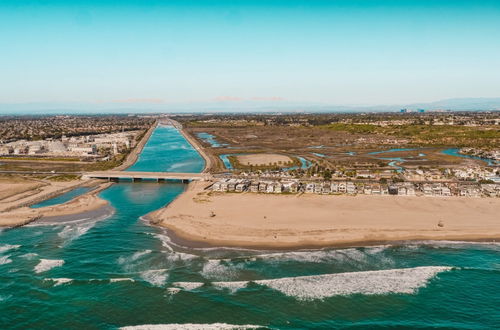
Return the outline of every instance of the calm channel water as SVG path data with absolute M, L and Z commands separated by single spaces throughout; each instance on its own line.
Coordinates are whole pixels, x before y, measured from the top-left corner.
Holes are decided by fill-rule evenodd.
M 181 183 L 152 183 L 119 183 L 100 193 L 115 209 L 115 214 L 105 219 L 86 219 L 54 225 L 35 225 L 0 231 L 0 326 L 4 329 L 38 328 L 49 329 L 112 329 L 128 326 L 151 324 L 169 325 L 173 329 L 194 327 L 180 324 L 210 324 L 219 323 L 277 329 L 332 328 L 452 328 L 485 329 L 498 327 L 500 323 L 500 245 L 494 244 L 447 242 L 426 242 L 398 245 L 288 252 L 255 251 L 231 249 L 187 249 L 172 244 L 165 232 L 142 221 L 141 216 L 170 202 L 184 190 Z M 155 131 L 132 171 L 202 171 L 203 160 L 173 127 L 159 127 Z

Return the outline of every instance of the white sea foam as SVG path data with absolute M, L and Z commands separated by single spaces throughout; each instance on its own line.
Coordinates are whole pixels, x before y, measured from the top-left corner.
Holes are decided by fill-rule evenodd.
M 12 261 L 9 257 L 11 256 L 7 255 L 5 256 L 1 256 L 0 259 L 0 265 L 3 265 L 11 263 Z
M 190 291 L 193 290 L 197 289 L 203 286 L 205 284 L 202 282 L 174 282 L 173 284 L 174 286 L 182 288 L 184 290 Z
M 108 281 L 111 283 L 118 282 L 127 281 L 134 282 L 134 279 L 130 278 L 113 278 Z
M 58 286 L 63 284 L 70 283 L 74 280 L 73 279 L 67 278 L 48 278 L 44 280 L 51 281 L 55 282 L 54 286 Z
M 212 282 L 212 284 L 215 288 L 222 289 L 228 289 L 231 293 L 235 293 L 237 291 L 246 287 L 249 283 L 249 281 L 230 281 L 226 282 Z
M 132 326 L 128 326 L 119 328 L 125 330 L 169 330 L 173 329 L 178 330 L 234 330 L 255 329 L 264 328 L 257 325 L 236 325 L 223 323 L 201 324 L 185 323 L 187 324 L 153 324 Z
M 36 253 L 27 253 L 20 256 L 20 257 L 30 260 L 31 260 L 38 256 L 38 254 Z
M 68 242 L 72 241 L 87 233 L 92 227 L 94 227 L 97 222 L 98 221 L 92 221 L 90 222 L 86 222 L 82 224 L 75 225 L 75 224 L 66 225 L 61 232 L 58 233 L 58 236 L 64 239 Z
M 180 292 L 181 291 L 183 291 L 180 288 L 171 287 L 167 288 L 167 294 L 168 294 L 172 296 Z
M 155 286 L 163 286 L 168 278 L 168 274 L 167 269 L 159 269 L 157 270 L 148 270 L 140 273 L 141 278 L 142 278 L 146 281 Z
M 286 295 L 302 300 L 322 299 L 328 297 L 340 295 L 362 294 L 366 295 L 389 294 L 394 293 L 411 294 L 415 293 L 417 289 L 423 287 L 438 273 L 450 270 L 452 267 L 438 266 L 424 266 L 424 267 L 354 272 L 306 276 L 250 281 L 244 281 L 212 282 L 213 286 L 220 289 L 229 289 L 233 293 L 240 289 L 244 288 L 251 282 L 268 287 L 281 292 Z M 199 287 L 203 283 L 195 282 L 178 282 L 173 285 L 189 290 L 192 287 Z
M 210 259 L 204 265 L 201 273 L 205 278 L 212 279 L 231 279 L 237 277 L 237 270 L 232 267 L 225 265 L 221 260 L 215 259 Z
M 118 259 L 118 263 L 121 264 L 127 264 L 129 263 L 137 260 L 143 256 L 148 254 L 152 252 L 152 250 L 151 250 L 147 249 L 149 250 L 138 251 L 133 254 L 129 257 L 119 257 Z
M 19 248 L 20 247 L 22 246 L 20 245 L 16 245 L 4 244 L 0 246 L 0 253 L 3 253 L 10 250 Z
M 58 267 L 63 265 L 64 264 L 64 260 L 56 260 L 44 259 L 40 259 L 40 261 L 38 265 L 36 265 L 34 269 L 36 273 L 39 273 L 47 271 L 55 267 Z
M 451 267 L 428 266 L 402 269 L 395 269 L 374 271 L 354 272 L 322 275 L 306 276 L 286 278 L 254 281 L 255 283 L 266 286 L 301 300 L 320 299 L 337 295 L 363 294 L 368 295 L 396 293 L 410 294 L 415 293 L 417 289 L 425 286 L 429 280 L 439 273 L 451 269 Z
M 171 246 L 172 243 L 168 235 L 160 234 L 154 234 L 155 237 L 159 239 L 162 243 L 162 246 L 169 250 L 169 251 L 173 252 L 173 250 Z

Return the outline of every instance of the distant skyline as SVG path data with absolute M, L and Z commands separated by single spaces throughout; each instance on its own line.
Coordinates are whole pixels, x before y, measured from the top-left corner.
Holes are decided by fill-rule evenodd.
M 338 105 L 351 106 L 401 105 L 459 98 L 500 97 L 500 1 L 403 0 L 259 1 L 50 1 L 20 1 L 2 0 L 0 6 L 0 113 L 70 107 L 69 111 L 134 108 L 150 111 L 157 109 L 220 107 L 225 110 L 229 108 L 271 108 Z

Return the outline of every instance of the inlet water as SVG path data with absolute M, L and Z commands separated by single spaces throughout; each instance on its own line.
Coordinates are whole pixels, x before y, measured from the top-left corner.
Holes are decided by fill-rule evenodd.
M 89 219 L 81 222 L 47 226 L 29 226 L 0 231 L 0 326 L 4 329 L 38 328 L 49 329 L 114 329 L 126 326 L 150 324 L 169 324 L 176 328 L 181 324 L 212 324 L 253 325 L 271 329 L 338 328 L 419 328 L 430 327 L 480 329 L 497 327 L 500 318 L 498 289 L 500 285 L 500 246 L 494 243 L 424 242 L 367 247 L 287 252 L 256 251 L 231 249 L 189 249 L 177 246 L 170 241 L 167 233 L 141 220 L 142 216 L 169 203 L 185 189 L 182 183 L 117 183 L 99 194 L 115 208 L 114 215 L 106 219 Z M 202 171 L 203 160 L 173 127 L 158 127 L 131 171 Z

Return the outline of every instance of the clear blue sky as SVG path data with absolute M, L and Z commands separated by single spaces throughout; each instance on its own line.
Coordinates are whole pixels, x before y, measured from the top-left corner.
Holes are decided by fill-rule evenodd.
M 390 104 L 406 102 L 423 102 L 456 97 L 500 97 L 500 1 L 389 0 L 303 1 L 126 1 L 49 1 L 1 0 L 0 5 L 0 103 L 69 102 L 125 104 L 132 103 L 199 103 L 217 101 L 263 100 L 271 102 L 316 102 L 332 104 Z

